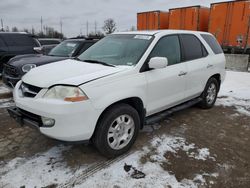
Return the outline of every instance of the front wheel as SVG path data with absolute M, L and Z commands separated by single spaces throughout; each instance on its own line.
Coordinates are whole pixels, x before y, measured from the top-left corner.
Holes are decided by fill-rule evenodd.
M 216 101 L 218 92 L 219 90 L 219 85 L 218 81 L 214 78 L 213 77 L 209 79 L 201 96 L 202 100 L 200 103 L 200 107 L 204 109 L 208 109 L 213 107 Z
M 93 140 L 94 144 L 100 153 L 109 158 L 117 156 L 122 154 L 129 150 L 135 141 L 139 132 L 140 122 L 139 114 L 134 108 L 129 105 L 125 104 L 116 104 L 105 112 L 100 120 L 97 125 L 97 128 L 94 135 Z

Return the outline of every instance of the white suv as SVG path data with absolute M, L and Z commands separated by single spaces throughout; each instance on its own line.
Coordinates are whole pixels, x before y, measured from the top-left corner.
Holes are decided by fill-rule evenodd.
M 144 125 L 145 120 L 155 114 L 197 98 L 202 108 L 211 108 L 214 104 L 221 84 L 225 76 L 225 58 L 220 46 L 211 34 L 202 32 L 171 30 L 160 30 L 162 31 L 138 32 L 123 32 L 110 35 L 101 40 L 75 59 L 61 61 L 33 69 L 23 77 L 14 90 L 14 99 L 17 107 L 8 109 L 10 115 L 22 125 L 26 124 L 37 127 L 42 134 L 62 141 L 83 141 L 91 139 L 99 151 L 104 155 L 110 157 L 119 155 L 127 151 L 135 141 L 139 131 Z

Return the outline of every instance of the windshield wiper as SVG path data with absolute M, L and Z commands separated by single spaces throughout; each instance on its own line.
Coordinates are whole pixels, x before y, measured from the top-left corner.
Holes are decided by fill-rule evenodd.
M 116 66 L 107 63 L 96 60 L 82 60 L 77 57 L 75 59 L 79 61 L 90 63 L 100 64 L 106 66 L 114 67 Z

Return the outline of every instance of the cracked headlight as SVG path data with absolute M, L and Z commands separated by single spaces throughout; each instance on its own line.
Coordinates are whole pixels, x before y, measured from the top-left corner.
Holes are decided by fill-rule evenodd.
M 60 86 L 55 86 L 49 89 L 43 97 L 44 98 L 52 99 L 56 99 L 63 100 L 69 102 L 77 102 L 86 100 L 89 98 L 86 95 L 80 88 L 72 86 L 62 86 L 58 85 Z
M 22 66 L 22 71 L 26 73 L 30 71 L 32 69 L 36 67 L 36 65 L 34 64 L 27 64 Z

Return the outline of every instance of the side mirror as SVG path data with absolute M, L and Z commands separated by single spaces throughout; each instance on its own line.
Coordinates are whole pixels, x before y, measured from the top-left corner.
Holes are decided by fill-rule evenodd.
M 154 57 L 150 59 L 149 64 L 149 68 L 152 69 L 161 69 L 167 67 L 168 63 L 168 59 L 165 57 Z
M 43 51 L 43 47 L 35 47 L 32 49 L 38 53 L 43 54 L 44 50 Z

